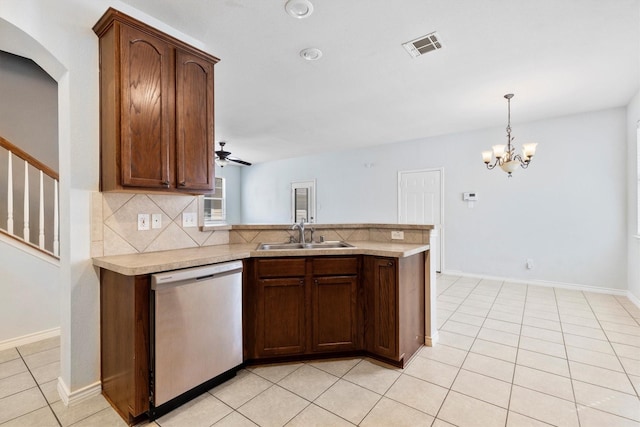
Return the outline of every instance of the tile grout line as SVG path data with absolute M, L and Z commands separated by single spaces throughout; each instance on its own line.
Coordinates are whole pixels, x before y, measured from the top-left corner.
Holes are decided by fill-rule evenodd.
M 520 326 L 520 330 L 518 336 L 518 344 L 516 348 L 516 356 L 514 364 L 514 368 L 511 380 L 511 384 L 507 408 L 507 417 L 506 421 L 505 426 L 508 424 L 509 416 L 510 411 L 511 413 L 511 402 L 513 395 L 513 391 L 516 371 L 518 364 L 518 359 L 520 348 L 520 343 L 522 336 L 522 331 L 524 324 L 524 319 L 526 311 L 527 302 L 529 291 L 529 286 L 527 283 L 524 296 L 524 303 L 522 311 Z

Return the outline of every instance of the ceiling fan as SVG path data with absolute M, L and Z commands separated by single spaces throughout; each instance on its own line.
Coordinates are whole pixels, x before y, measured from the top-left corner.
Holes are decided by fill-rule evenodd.
M 224 145 L 225 147 L 226 142 L 220 140 L 220 150 L 215 151 L 216 157 L 216 162 L 220 167 L 224 167 L 226 165 L 230 162 L 233 162 L 248 166 L 251 166 L 251 163 L 242 160 L 231 156 L 230 152 L 224 150 Z

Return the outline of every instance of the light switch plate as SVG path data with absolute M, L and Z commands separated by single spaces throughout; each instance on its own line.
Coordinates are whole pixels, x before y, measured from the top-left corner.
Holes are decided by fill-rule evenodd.
M 137 225 L 137 229 L 140 231 L 149 230 L 150 228 L 150 223 L 149 225 L 150 219 L 150 215 L 148 214 L 138 214 Z
M 154 229 L 158 229 L 162 228 L 162 214 L 156 213 L 157 214 L 152 214 L 152 228 Z
M 192 227 L 196 227 L 197 225 L 197 213 L 193 212 L 183 212 L 182 217 L 182 227 L 185 228 Z
M 391 239 L 394 240 L 403 240 L 404 238 L 404 232 L 402 231 L 391 231 Z

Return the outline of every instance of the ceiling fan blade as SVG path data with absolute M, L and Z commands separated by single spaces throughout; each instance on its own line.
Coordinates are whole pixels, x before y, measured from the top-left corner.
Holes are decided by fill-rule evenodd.
M 253 165 L 250 163 L 239 159 L 228 157 L 227 160 L 230 161 L 244 165 L 249 166 Z

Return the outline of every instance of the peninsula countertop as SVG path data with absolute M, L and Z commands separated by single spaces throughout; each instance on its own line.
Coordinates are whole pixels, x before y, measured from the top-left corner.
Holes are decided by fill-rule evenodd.
M 228 244 L 154 252 L 97 257 L 93 258 L 93 264 L 98 267 L 110 270 L 128 276 L 142 275 L 236 260 L 254 257 L 322 256 L 333 255 L 368 255 L 401 258 L 408 257 L 429 250 L 429 244 L 392 243 L 371 241 L 348 241 L 354 247 L 311 249 L 257 250 L 257 243 Z

